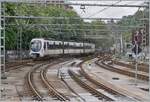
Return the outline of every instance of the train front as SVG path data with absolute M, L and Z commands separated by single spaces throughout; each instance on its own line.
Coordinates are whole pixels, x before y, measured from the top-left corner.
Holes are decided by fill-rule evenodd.
M 33 58 L 43 57 L 43 50 L 41 49 L 43 49 L 42 45 L 43 47 L 43 40 L 41 39 L 32 39 L 30 45 L 30 56 Z

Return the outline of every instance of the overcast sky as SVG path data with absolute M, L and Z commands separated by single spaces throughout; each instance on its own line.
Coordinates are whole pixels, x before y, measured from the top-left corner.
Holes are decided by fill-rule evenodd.
M 74 10 L 82 17 L 86 17 L 99 18 L 122 18 L 122 16 L 133 15 L 138 9 L 139 8 L 120 7 L 101 7 L 89 6 L 85 6 L 85 12 L 82 12 L 84 11 L 80 9 L 80 6 L 73 6 Z M 135 5 L 139 4 L 137 5 L 142 5 L 144 2 L 142 0 L 138 1 L 140 0 L 136 1 L 125 1 L 117 2 L 120 0 L 116 1 L 109 1 L 105 0 L 107 1 L 71 1 L 69 2 L 83 3 L 81 2 L 87 3 L 102 4 L 127 4 Z

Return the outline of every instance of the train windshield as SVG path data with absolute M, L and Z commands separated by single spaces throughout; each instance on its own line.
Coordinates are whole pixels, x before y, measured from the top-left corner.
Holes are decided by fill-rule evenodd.
M 35 52 L 41 51 L 40 50 L 42 46 L 42 45 L 41 41 L 37 40 L 33 41 L 31 43 L 31 50 Z

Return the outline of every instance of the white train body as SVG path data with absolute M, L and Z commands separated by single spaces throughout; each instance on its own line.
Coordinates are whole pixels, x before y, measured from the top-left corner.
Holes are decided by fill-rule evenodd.
M 46 40 L 43 38 L 34 38 L 36 39 L 32 39 L 31 41 L 30 56 L 34 58 L 38 57 L 51 56 L 65 54 L 84 54 L 91 53 L 95 52 L 95 44 L 87 43 L 71 42 L 54 41 L 52 40 Z

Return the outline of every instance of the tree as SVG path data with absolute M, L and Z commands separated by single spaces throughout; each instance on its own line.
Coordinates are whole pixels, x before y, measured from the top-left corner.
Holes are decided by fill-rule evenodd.
M 32 38 L 39 37 L 51 37 L 55 39 L 61 38 L 60 37 L 60 30 L 69 28 L 74 29 L 76 29 L 76 27 L 74 27 L 67 25 L 60 27 L 60 24 L 64 24 L 81 23 L 81 20 L 79 19 L 74 20 L 72 19 L 63 19 L 65 20 L 59 19 L 21 19 L 17 19 L 13 18 L 9 19 L 7 17 L 6 22 L 6 49 L 16 49 L 17 45 L 17 42 L 20 30 L 22 29 L 22 33 L 21 31 L 22 37 L 22 45 L 23 49 L 28 49 L 29 47 L 29 42 L 30 42 Z M 53 5 L 49 6 L 39 5 L 31 5 L 19 3 L 20 4 L 7 3 L 6 6 L 6 15 L 9 16 L 35 16 L 54 17 L 75 17 L 80 18 L 77 14 L 77 13 L 70 9 L 66 9 L 64 6 L 58 7 Z M 64 30 L 61 34 L 63 34 L 64 38 L 68 40 L 75 34 L 68 30 L 65 31 Z M 47 26 L 43 24 L 56 24 L 55 26 L 53 25 L 49 25 Z

